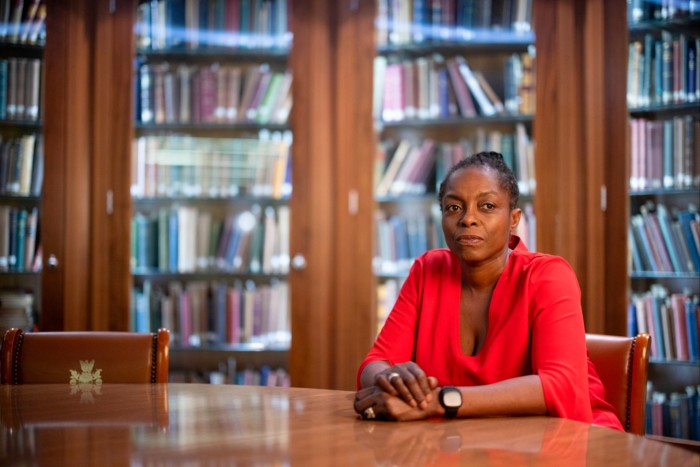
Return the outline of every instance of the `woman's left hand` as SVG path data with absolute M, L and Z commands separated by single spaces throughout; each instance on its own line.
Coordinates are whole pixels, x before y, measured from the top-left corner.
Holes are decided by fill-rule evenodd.
M 436 390 L 437 380 L 431 377 L 431 389 L 433 394 L 431 401 L 425 409 L 412 406 L 399 397 L 388 393 L 377 386 L 371 386 L 357 391 L 354 404 L 354 410 L 365 419 L 372 419 L 376 418 L 386 420 L 404 421 L 419 420 L 439 415 L 438 399 Z

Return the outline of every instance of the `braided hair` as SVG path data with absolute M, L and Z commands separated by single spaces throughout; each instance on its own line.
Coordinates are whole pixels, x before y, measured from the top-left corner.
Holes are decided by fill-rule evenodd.
M 442 201 L 444 197 L 447 183 L 454 172 L 458 170 L 465 169 L 469 167 L 478 166 L 494 170 L 497 174 L 499 182 L 500 188 L 509 193 L 509 204 L 511 210 L 516 208 L 520 197 L 517 181 L 513 172 L 504 161 L 502 154 L 492 151 L 487 152 L 481 152 L 465 158 L 450 168 L 440 185 L 438 195 L 438 199 L 441 211 L 442 209 Z

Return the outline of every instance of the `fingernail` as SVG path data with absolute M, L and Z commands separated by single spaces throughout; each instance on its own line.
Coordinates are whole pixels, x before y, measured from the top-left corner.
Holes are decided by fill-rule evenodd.
M 426 395 L 426 400 L 427 402 L 431 402 L 432 400 L 432 393 L 431 395 L 430 393 Z
M 428 407 L 428 403 L 426 401 L 422 401 L 420 404 L 420 408 L 424 410 Z
M 416 407 L 417 405 L 416 401 L 415 400 L 411 400 L 410 404 L 412 407 Z

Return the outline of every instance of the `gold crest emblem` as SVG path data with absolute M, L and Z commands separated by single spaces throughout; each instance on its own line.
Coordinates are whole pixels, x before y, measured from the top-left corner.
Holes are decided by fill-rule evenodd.
M 80 360 L 81 371 L 79 372 L 70 368 L 70 385 L 76 385 L 89 384 L 102 385 L 101 369 L 97 369 L 93 371 L 94 360 L 86 361 Z

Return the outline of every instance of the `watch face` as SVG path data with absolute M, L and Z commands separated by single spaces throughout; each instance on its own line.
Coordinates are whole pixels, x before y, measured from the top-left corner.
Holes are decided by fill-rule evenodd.
M 462 403 L 462 398 L 459 390 L 450 390 L 444 392 L 443 397 L 443 402 L 446 407 L 460 407 Z

